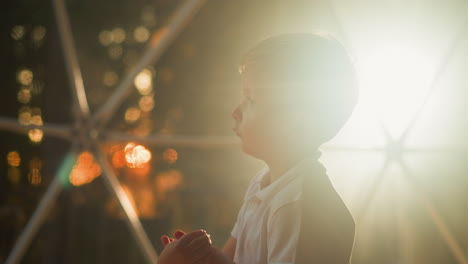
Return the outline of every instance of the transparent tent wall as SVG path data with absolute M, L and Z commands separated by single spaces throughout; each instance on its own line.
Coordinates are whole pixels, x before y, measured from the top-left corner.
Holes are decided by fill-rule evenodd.
M 216 246 L 222 246 L 235 220 L 248 180 L 264 165 L 242 153 L 231 130 L 230 112 L 240 98 L 237 64 L 243 52 L 261 38 L 278 32 L 319 30 L 336 32 L 354 56 L 361 84 L 360 104 L 345 128 L 330 142 L 322 147 L 322 163 L 356 219 L 358 227 L 352 263 L 466 263 L 466 215 L 463 211 L 466 183 L 466 127 L 466 78 L 464 72 L 467 60 L 466 4 L 454 1 L 435 4 L 414 1 L 398 4 L 387 1 L 238 1 L 233 3 L 210 1 L 161 1 L 136 3 L 100 1 L 35 3 L 20 1 L 9 5 L 3 18 L 4 36 L 1 51 L 6 59 L 2 66 L 4 90 L 1 107 L 2 151 L 1 217 L 0 260 L 12 263 L 84 263 L 154 262 L 160 249 L 159 235 L 181 229 L 205 228 L 211 233 Z

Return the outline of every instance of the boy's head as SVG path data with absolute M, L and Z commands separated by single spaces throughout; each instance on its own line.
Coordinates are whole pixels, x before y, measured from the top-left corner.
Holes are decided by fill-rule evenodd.
M 261 159 L 273 152 L 288 151 L 314 152 L 322 144 L 334 137 L 349 118 L 357 102 L 358 93 L 355 72 L 350 58 L 345 49 L 338 40 L 328 35 L 318 34 L 284 34 L 267 38 L 259 43 L 246 54 L 241 62 L 240 67 L 243 99 L 239 106 L 233 111 L 232 116 L 236 122 L 234 130 L 242 139 L 243 149 L 246 153 Z

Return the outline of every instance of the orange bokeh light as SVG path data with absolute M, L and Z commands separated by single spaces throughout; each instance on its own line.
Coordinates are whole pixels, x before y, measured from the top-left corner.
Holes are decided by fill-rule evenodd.
M 21 161 L 20 154 L 16 151 L 12 151 L 7 154 L 7 161 L 10 166 L 14 167 L 18 167 L 20 165 Z
M 163 158 L 167 163 L 172 164 L 176 162 L 178 158 L 178 154 L 176 150 L 171 148 L 169 148 L 165 150 L 163 154 Z
M 43 131 L 40 129 L 30 129 L 28 132 L 29 139 L 34 143 L 40 143 L 42 141 L 43 137 Z
M 115 152 L 114 153 L 112 156 L 112 164 L 113 164 L 115 168 L 123 168 L 126 164 L 126 159 L 124 150 L 123 149 Z
M 128 167 L 133 168 L 138 168 L 149 162 L 151 160 L 152 156 L 151 152 L 148 149 L 141 145 L 137 145 L 131 142 L 126 145 L 126 146 L 124 150 L 125 154 L 125 159 Z
M 101 174 L 101 168 L 95 160 L 92 154 L 88 151 L 83 151 L 79 156 L 76 163 L 71 172 L 69 178 L 71 185 L 78 186 L 92 182 L 93 180 Z

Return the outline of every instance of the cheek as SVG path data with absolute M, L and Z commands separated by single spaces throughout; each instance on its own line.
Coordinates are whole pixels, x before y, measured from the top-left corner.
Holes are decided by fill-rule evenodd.
M 278 128 L 278 124 L 275 119 L 270 116 L 263 115 L 261 118 L 257 116 L 245 116 L 241 125 L 241 127 L 243 134 L 243 138 L 244 144 L 257 148 L 264 148 L 267 146 L 272 144 L 272 140 L 277 137 Z
M 262 131 L 261 130 L 261 122 L 258 121 L 260 120 L 257 120 L 248 116 L 244 116 L 244 117 L 240 125 L 240 127 L 242 134 L 243 139 L 250 141 L 255 140 L 256 134 L 257 134 Z

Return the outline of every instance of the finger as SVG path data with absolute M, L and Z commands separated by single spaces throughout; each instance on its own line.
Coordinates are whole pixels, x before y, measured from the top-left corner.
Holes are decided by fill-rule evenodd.
M 170 238 L 168 236 L 164 235 L 162 236 L 160 237 L 162 238 L 160 238 L 162 246 L 164 247 L 168 244 L 170 243 Z
M 171 238 L 169 238 L 169 243 L 171 243 L 175 241 L 175 239 Z
M 200 260 L 204 258 L 211 252 L 212 248 L 209 237 L 205 235 L 206 236 L 201 236 L 195 239 L 191 242 L 189 244 L 186 248 L 190 255 L 193 260 Z
M 179 247 L 183 247 L 187 246 L 190 242 L 198 237 L 202 236 L 206 234 L 206 231 L 202 230 L 197 230 L 186 234 L 179 239 L 178 241 L 178 245 Z
M 174 237 L 177 239 L 180 239 L 183 235 L 187 234 L 183 231 L 179 230 L 174 233 Z
M 187 252 L 190 252 L 190 254 L 194 254 L 200 249 L 204 247 L 211 247 L 210 239 L 207 234 L 205 234 L 203 235 L 198 237 L 192 240 L 186 247 Z
M 193 257 L 194 261 L 194 264 L 201 264 L 208 263 L 209 261 L 209 259 L 213 251 L 213 250 L 210 245 L 209 247 L 204 247 L 197 251 L 197 255 Z

